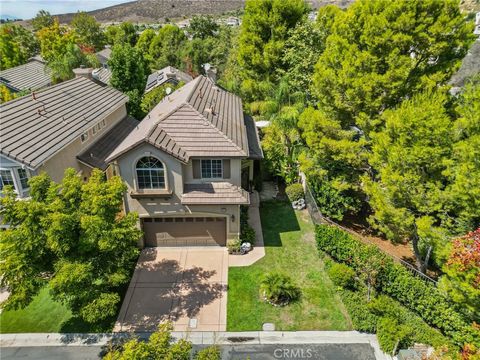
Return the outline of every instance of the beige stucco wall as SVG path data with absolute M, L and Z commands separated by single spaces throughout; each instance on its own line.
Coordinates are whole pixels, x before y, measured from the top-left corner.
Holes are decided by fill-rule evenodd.
M 121 120 L 127 115 L 125 105 L 122 106 L 104 118 L 98 118 L 92 125 L 88 132 L 89 134 L 87 141 L 81 142 L 80 136 L 75 140 L 47 161 L 35 171 L 39 173 L 43 171 L 47 172 L 53 180 L 57 182 L 61 181 L 65 170 L 70 167 L 75 169 L 79 172 L 81 171 L 84 176 L 88 177 L 90 173 L 90 168 L 78 162 L 76 156 L 96 141 L 113 126 Z M 103 120 L 105 119 L 106 126 L 99 131 L 98 130 L 94 136 L 92 130 L 93 127 Z
M 184 179 L 186 183 L 193 183 L 191 166 L 183 164 L 175 158 L 149 144 L 145 143 L 131 150 L 117 159 L 116 164 L 118 173 L 125 182 L 128 188 L 126 199 L 126 212 L 137 212 L 140 218 L 149 217 L 160 217 L 169 216 L 173 217 L 186 216 L 222 216 L 227 218 L 227 232 L 228 238 L 233 238 L 238 237 L 240 229 L 239 223 L 240 209 L 239 205 L 182 205 L 180 199 L 183 192 Z M 143 156 L 153 156 L 159 159 L 164 164 L 166 176 L 166 186 L 168 190 L 172 192 L 172 195 L 164 198 L 158 197 L 151 197 L 133 198 L 127 194 L 137 189 L 135 169 L 136 162 Z M 232 173 L 235 172 L 234 180 L 240 184 L 240 167 L 240 160 L 233 159 L 231 163 Z M 190 177 L 185 175 L 184 171 L 188 171 L 190 168 Z

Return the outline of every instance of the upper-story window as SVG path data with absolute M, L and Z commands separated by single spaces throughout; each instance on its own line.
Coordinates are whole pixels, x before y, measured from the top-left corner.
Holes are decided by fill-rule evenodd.
M 6 186 L 10 185 L 14 187 L 15 190 L 15 182 L 11 170 L 0 170 L 0 190 L 3 190 L 3 187 Z
M 88 132 L 86 132 L 82 134 L 81 137 L 81 141 L 82 143 L 88 140 Z
M 202 178 L 212 179 L 215 178 L 221 178 L 223 177 L 223 173 L 222 160 L 218 159 L 203 159 L 205 160 L 201 160 L 201 174 Z
M 138 184 L 139 189 L 165 189 L 165 170 L 162 162 L 155 158 L 150 156 L 147 157 L 144 157 L 139 160 L 136 165 L 136 172 Z
M 28 181 L 28 177 L 27 172 L 25 169 L 19 168 L 17 170 L 18 174 L 18 178 L 23 191 L 29 188 Z

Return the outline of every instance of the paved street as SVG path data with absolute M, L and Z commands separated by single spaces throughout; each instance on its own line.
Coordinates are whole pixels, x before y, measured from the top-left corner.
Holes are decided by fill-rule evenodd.
M 330 360 L 375 360 L 374 349 L 368 344 L 289 344 L 285 345 L 279 344 L 270 344 L 266 345 L 222 345 L 222 359 L 229 360 L 244 360 L 248 358 L 252 360 L 276 360 L 280 359 L 285 360 L 309 359 Z M 103 348 L 100 346 L 67 346 L 51 347 L 27 347 L 3 348 L 1 351 L 1 360 L 25 359 L 32 360 L 48 359 L 55 360 L 59 359 L 72 360 L 88 360 L 99 359 Z M 194 350 L 199 349 L 199 346 L 194 346 Z

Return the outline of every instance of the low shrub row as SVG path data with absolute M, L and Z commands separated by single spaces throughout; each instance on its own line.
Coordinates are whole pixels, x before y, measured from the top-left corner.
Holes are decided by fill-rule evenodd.
M 421 317 L 409 310 L 400 303 L 385 295 L 381 295 L 368 301 L 364 289 L 358 291 L 344 290 L 340 291 L 342 300 L 348 311 L 352 320 L 353 327 L 357 330 L 373 333 L 377 333 L 378 340 L 382 350 L 388 353 L 392 353 L 396 347 L 396 349 L 406 348 L 416 343 L 428 344 L 436 348 L 445 345 L 452 348 L 451 341 L 443 335 L 437 330 L 429 326 Z
M 471 321 L 456 311 L 453 304 L 433 285 L 415 276 L 401 265 L 396 263 L 389 257 L 373 246 L 364 244 L 347 233 L 335 227 L 322 225 L 316 227 L 316 240 L 318 249 L 328 254 L 337 261 L 349 265 L 359 277 L 365 278 L 377 291 L 388 295 L 397 300 L 411 310 L 415 312 L 429 324 L 439 329 L 457 345 L 461 347 L 465 344 L 471 344 L 480 347 L 480 330 L 471 325 Z

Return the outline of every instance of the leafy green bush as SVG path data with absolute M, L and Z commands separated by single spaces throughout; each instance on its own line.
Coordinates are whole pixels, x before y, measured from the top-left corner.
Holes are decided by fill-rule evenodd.
M 355 272 L 348 266 L 344 264 L 338 263 L 334 263 L 327 271 L 330 278 L 334 284 L 343 288 L 350 288 L 354 286 L 355 279 Z
M 196 360 L 221 360 L 221 355 L 220 350 L 218 346 L 210 346 L 208 347 L 203 349 L 197 352 L 194 358 Z
M 302 184 L 298 183 L 294 183 L 294 184 L 287 186 L 285 190 L 286 194 L 291 202 L 296 201 L 302 198 L 304 198 L 304 192 Z
M 371 312 L 367 302 L 366 297 L 363 293 L 344 290 L 340 292 L 342 299 L 342 301 L 347 309 L 351 319 L 354 329 L 359 331 L 371 333 L 375 333 L 377 324 L 379 317 Z
M 241 247 L 241 243 L 240 239 L 231 239 L 227 240 L 227 248 L 229 253 L 239 252 Z
M 338 228 L 323 225 L 316 228 L 316 238 L 318 249 L 325 252 L 338 261 L 348 264 L 360 275 L 368 264 L 377 270 L 375 286 L 377 290 L 394 298 L 411 310 L 417 313 L 429 324 L 439 329 L 453 340 L 456 345 L 461 346 L 466 343 L 480 347 L 480 331 L 472 326 L 470 321 L 456 311 L 453 304 L 433 285 L 415 276 L 408 270 L 401 265 L 396 263 L 378 249 L 364 244 Z
M 245 243 L 247 242 L 251 244 L 255 244 L 256 236 L 255 230 L 247 223 L 241 227 L 240 237 L 241 243 Z
M 413 345 L 413 330 L 407 325 L 401 324 L 394 318 L 389 317 L 385 317 L 380 319 L 377 325 L 377 336 L 381 349 L 385 352 L 391 354 L 401 348 L 407 348 Z
M 294 284 L 292 280 L 289 276 L 276 272 L 270 272 L 265 275 L 260 284 L 260 292 L 262 297 L 267 301 L 275 305 L 285 305 L 289 303 L 298 299 L 300 295 L 300 291 L 298 287 Z
M 110 349 L 110 351 L 105 355 L 104 360 L 119 360 L 142 359 L 167 359 L 190 360 L 190 356 L 192 345 L 189 341 L 182 339 L 174 343 L 171 334 L 173 327 L 171 323 L 164 323 L 159 325 L 158 330 L 151 335 L 147 341 L 141 341 L 136 338 L 133 338 L 127 341 L 120 347 Z

